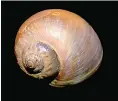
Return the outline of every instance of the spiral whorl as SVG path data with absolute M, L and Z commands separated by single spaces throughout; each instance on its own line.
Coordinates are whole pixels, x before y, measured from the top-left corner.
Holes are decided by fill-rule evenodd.
M 34 53 L 33 49 L 31 53 L 29 51 L 25 53 L 26 54 L 22 57 L 24 58 L 23 61 L 24 59 L 23 63 L 25 68 L 29 73 L 33 74 L 38 73 L 43 69 L 44 65 L 42 57 L 39 56 L 37 51 L 37 53 Z
M 60 64 L 58 58 L 58 57 L 55 51 L 49 46 L 41 42 L 38 42 L 34 44 L 29 46 L 26 50 L 25 48 L 22 54 L 22 58 L 23 62 L 22 60 L 24 66 L 26 70 L 29 74 L 39 74 L 39 78 L 50 76 L 58 72 L 59 64 Z M 46 71 L 46 73 L 42 73 L 44 72 Z M 55 67 L 57 68 L 54 68 Z

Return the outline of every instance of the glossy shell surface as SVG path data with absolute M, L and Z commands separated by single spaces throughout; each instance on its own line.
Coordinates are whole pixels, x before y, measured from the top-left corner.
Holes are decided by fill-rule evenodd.
M 18 63 L 23 71 L 29 75 L 38 78 L 43 78 L 54 75 L 56 73 L 58 73 L 58 76 L 49 84 L 56 87 L 62 87 L 68 85 L 73 85 L 78 83 L 84 80 L 94 73 L 97 69 L 99 66 L 102 59 L 103 53 L 102 47 L 99 39 L 96 33 L 93 29 L 83 18 L 76 14 L 69 11 L 58 9 L 48 9 L 50 10 L 45 10 L 37 13 L 32 16 L 23 23 L 18 32 L 16 37 L 15 44 L 15 53 Z M 35 69 L 34 71 L 41 71 L 39 72 L 33 73 L 29 73 L 27 70 L 27 66 L 28 66 Z

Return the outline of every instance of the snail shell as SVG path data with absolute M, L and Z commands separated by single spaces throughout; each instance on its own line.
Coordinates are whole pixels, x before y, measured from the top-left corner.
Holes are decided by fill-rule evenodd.
M 87 78 L 93 74 L 98 68 L 102 59 L 103 53 L 102 47 L 99 39 L 96 33 L 90 25 L 82 18 L 80 16 L 73 13 L 69 11 L 58 9 L 48 9 L 50 10 L 45 10 L 37 13 L 32 16 L 22 24 L 17 34 L 15 42 L 15 54 L 19 65 L 24 72 L 30 76 L 41 79 L 44 78 L 49 77 L 58 73 L 58 75 L 50 84 L 51 86 L 58 87 L 63 87 L 67 85 L 73 85 L 79 83 Z

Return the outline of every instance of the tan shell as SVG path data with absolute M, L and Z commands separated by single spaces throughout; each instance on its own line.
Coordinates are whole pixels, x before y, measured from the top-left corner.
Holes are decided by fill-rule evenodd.
M 29 75 L 34 77 L 37 78 L 43 78 L 54 75 L 56 73 L 58 73 L 58 76 L 49 84 L 55 87 L 63 87 L 67 85 L 73 85 L 78 83 L 84 80 L 94 73 L 98 68 L 102 59 L 103 53 L 102 47 L 99 39 L 97 35 L 93 29 L 84 19 L 77 15 L 71 12 L 65 10 L 57 9 L 48 9 L 50 10 L 45 10 L 35 14 L 35 15 L 31 16 L 28 20 L 26 20 L 20 28 L 17 34 L 15 42 L 15 53 L 18 63 L 23 71 Z M 25 69 L 33 68 L 33 72 L 36 72 L 34 73 L 30 73 Z M 39 71 L 37 72 L 34 71 Z

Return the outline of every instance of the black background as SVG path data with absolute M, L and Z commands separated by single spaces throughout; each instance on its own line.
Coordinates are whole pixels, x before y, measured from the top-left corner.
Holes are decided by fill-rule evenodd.
M 2 20 L 1 18 L 2 26 L 2 101 L 42 101 L 47 100 L 45 101 L 52 100 L 65 100 L 70 101 L 68 100 L 73 100 L 73 101 L 82 99 L 91 100 L 99 99 L 103 100 L 103 97 L 110 98 L 114 98 L 117 94 L 117 73 L 118 75 L 116 68 L 118 67 L 117 62 L 117 55 L 116 57 L 117 50 L 117 31 L 118 27 L 117 23 L 118 15 L 117 16 L 118 10 L 118 2 L 43 2 L 39 1 L 41 2 L 2 2 Z M 48 85 L 49 80 L 45 79 L 46 80 L 40 80 L 30 77 L 23 72 L 19 67 L 16 61 L 16 59 L 14 53 L 14 43 L 16 34 L 19 28 L 24 21 L 32 15 L 40 11 L 45 9 L 49 9 L 50 8 L 56 8 L 65 9 L 73 12 L 78 14 L 86 20 L 94 29 L 97 33 L 101 41 L 103 47 L 104 53 L 103 60 L 100 67 L 96 73 L 93 76 L 81 83 L 71 87 L 61 88 L 55 88 Z

